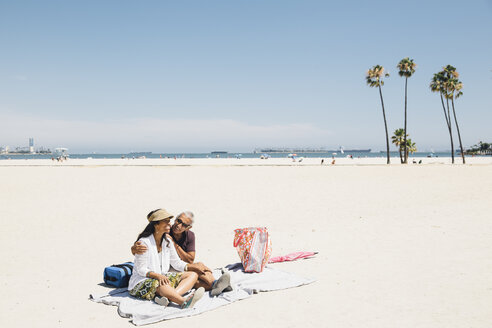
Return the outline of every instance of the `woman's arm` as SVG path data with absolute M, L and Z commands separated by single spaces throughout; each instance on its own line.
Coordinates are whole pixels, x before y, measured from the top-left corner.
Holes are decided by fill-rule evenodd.
M 169 246 L 165 246 L 169 249 L 170 253 L 170 263 L 173 268 L 178 271 L 185 271 L 185 270 L 187 263 L 182 260 L 178 255 L 175 247 L 173 242 L 169 240 Z
M 139 275 L 143 277 L 147 277 L 147 273 L 151 271 L 148 267 L 149 261 L 149 252 L 148 250 L 141 254 L 135 254 L 134 265 L 134 271 Z M 144 242 L 141 243 L 145 244 Z
M 150 271 L 149 271 L 146 276 L 148 278 L 150 278 L 158 280 L 160 285 L 169 285 L 170 283 L 169 278 L 168 280 L 167 276 Z

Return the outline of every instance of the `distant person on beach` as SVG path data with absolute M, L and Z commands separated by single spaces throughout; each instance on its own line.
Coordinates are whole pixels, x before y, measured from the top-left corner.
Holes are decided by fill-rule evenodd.
M 324 159 L 321 160 L 321 165 L 325 164 L 324 163 Z
M 215 280 L 210 269 L 202 263 L 193 263 L 196 255 L 195 246 L 195 236 L 194 232 L 190 231 L 194 222 L 194 214 L 188 210 L 179 214 L 174 221 L 174 223 L 170 229 L 169 238 L 173 243 L 177 253 L 181 260 L 190 264 L 188 269 L 197 273 L 198 275 L 198 280 L 195 284 L 194 288 L 204 287 L 206 291 L 210 290 L 212 296 L 216 296 L 223 292 L 231 291 L 233 289 L 230 285 L 230 277 L 228 273 L 223 274 L 218 280 Z M 144 254 L 147 250 L 147 246 L 144 244 L 137 241 L 131 248 L 132 254 Z
M 168 237 L 171 228 L 170 220 L 174 217 L 164 209 L 159 209 L 149 213 L 147 217 L 149 223 L 136 239 L 147 246 L 147 251 L 142 254 L 135 254 L 134 269 L 130 279 L 128 288 L 130 295 L 142 299 L 153 300 L 158 304 L 165 306 L 171 301 L 179 305 L 183 308 L 192 307 L 204 294 L 204 288 L 199 288 L 186 299 L 183 296 L 194 286 L 198 279 L 198 274 L 189 270 L 190 265 L 180 259 L 172 243 Z M 172 266 L 177 272 L 168 272 Z

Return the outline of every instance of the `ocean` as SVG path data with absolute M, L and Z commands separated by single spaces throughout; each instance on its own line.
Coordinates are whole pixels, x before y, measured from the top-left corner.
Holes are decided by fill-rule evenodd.
M 144 156 L 148 158 L 214 158 L 218 157 L 223 158 L 234 158 L 238 157 L 245 158 L 258 158 L 263 154 L 259 153 L 229 153 L 223 154 L 201 153 L 146 153 Z M 303 153 L 299 152 L 296 157 L 315 158 L 330 158 L 333 156 L 336 158 L 343 158 L 351 155 L 354 158 L 367 158 L 386 157 L 386 152 L 343 152 L 345 154 L 329 152 L 324 153 L 320 152 L 313 153 L 307 152 Z M 98 159 L 110 159 L 140 157 L 140 154 L 128 154 L 116 153 L 98 154 L 93 153 L 91 154 L 69 154 L 69 158 L 76 159 L 85 159 L 89 158 Z M 50 159 L 56 155 L 48 154 L 0 154 L 0 160 L 17 159 Z M 408 155 L 413 158 L 436 157 L 451 157 L 451 152 L 436 152 L 431 154 L 428 152 L 418 152 Z M 286 158 L 289 153 L 265 153 L 274 158 Z M 398 152 L 390 152 L 390 157 L 399 157 Z M 456 158 L 461 155 L 455 154 Z

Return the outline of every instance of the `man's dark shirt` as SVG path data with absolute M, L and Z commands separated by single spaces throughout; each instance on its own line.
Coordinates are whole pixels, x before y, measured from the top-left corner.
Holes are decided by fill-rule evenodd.
M 181 240 L 176 240 L 175 236 L 171 234 L 176 243 L 177 244 L 186 252 L 195 252 L 195 235 L 192 231 L 188 230 L 183 233 Z

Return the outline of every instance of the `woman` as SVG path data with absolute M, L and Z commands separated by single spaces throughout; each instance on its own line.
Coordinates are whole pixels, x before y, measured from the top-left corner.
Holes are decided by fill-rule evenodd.
M 205 291 L 203 287 L 199 288 L 186 299 L 182 295 L 186 294 L 193 286 L 197 282 L 198 276 L 196 272 L 187 272 L 187 264 L 179 258 L 174 247 L 167 238 L 171 228 L 170 221 L 173 216 L 164 209 L 160 209 L 150 212 L 147 216 L 149 223 L 142 233 L 138 236 L 137 240 L 146 245 L 148 250 L 144 253 L 135 255 L 134 268 L 133 273 L 130 279 L 128 289 L 132 296 L 143 299 L 152 300 L 161 305 L 167 306 L 170 300 L 184 308 L 192 307 L 203 295 Z M 175 273 L 169 272 L 170 266 L 180 272 Z

